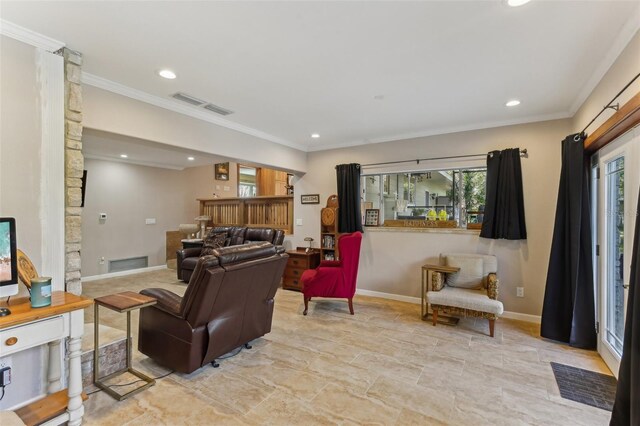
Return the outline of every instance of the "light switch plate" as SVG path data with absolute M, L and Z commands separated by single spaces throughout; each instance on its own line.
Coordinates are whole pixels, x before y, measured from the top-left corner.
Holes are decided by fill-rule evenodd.
M 148 225 L 152 225 L 156 224 L 156 218 L 148 218 L 145 220 L 145 224 Z
M 303 219 L 296 219 L 296 226 L 302 226 L 303 224 Z

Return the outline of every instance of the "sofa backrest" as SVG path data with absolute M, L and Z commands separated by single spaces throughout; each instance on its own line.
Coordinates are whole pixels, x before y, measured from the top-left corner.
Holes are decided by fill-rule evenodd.
M 463 259 L 479 260 L 482 264 L 482 270 L 478 277 L 481 281 L 482 287 L 486 288 L 487 284 L 487 278 L 490 273 L 497 273 L 498 262 L 496 256 L 470 253 L 441 253 L 439 259 L 440 265 L 448 265 L 447 258 L 451 257 L 459 260 Z M 464 272 L 470 272 L 469 270 Z
M 271 228 L 262 227 L 252 228 L 243 227 L 221 226 L 213 227 L 213 233 L 222 232 L 226 232 L 229 239 L 229 246 L 238 245 L 248 242 L 254 242 L 265 241 L 277 245 L 282 245 L 284 241 L 284 231 Z
M 244 243 L 246 233 L 247 229 L 246 227 L 222 226 L 218 226 L 213 228 L 213 233 L 222 232 L 226 232 L 229 240 L 229 245 L 239 245 Z
M 261 336 L 270 331 L 273 308 L 273 298 L 279 286 L 288 258 L 283 247 L 277 247 L 267 242 L 259 242 L 239 246 L 216 249 L 213 255 L 217 258 L 219 266 L 224 272 L 220 283 L 216 287 L 215 294 L 205 302 L 210 308 L 207 326 L 209 339 L 203 365 L 253 339 Z
M 248 228 L 245 235 L 245 242 L 250 241 L 248 242 L 266 241 L 272 243 L 274 238 L 275 232 L 274 228 Z
M 181 315 L 194 329 L 207 324 L 210 317 L 210 308 L 204 301 L 212 299 L 219 289 L 224 273 L 224 269 L 220 267 L 218 257 L 210 255 L 199 258 L 184 295 L 182 299 L 180 310 Z

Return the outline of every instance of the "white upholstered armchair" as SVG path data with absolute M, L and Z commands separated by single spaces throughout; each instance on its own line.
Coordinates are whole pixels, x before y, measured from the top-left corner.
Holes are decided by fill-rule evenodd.
M 487 318 L 489 322 L 490 337 L 494 336 L 495 321 L 503 312 L 503 304 L 498 299 L 497 257 L 489 255 L 444 253 L 440 255 L 440 265 L 460 269 L 455 273 L 446 273 L 435 271 L 429 271 L 431 284 L 427 291 L 426 298 L 432 310 L 433 324 L 435 327 L 439 311 L 447 314 Z

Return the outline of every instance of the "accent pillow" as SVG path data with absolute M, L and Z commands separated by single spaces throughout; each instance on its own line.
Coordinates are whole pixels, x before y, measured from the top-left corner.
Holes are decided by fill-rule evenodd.
M 214 250 L 219 248 L 224 247 L 227 236 L 227 232 L 219 232 L 217 233 L 210 233 L 205 237 L 203 241 L 203 245 L 200 256 L 204 256 L 213 254 Z
M 446 256 L 446 266 L 459 267 L 461 271 L 451 274 L 447 274 L 446 284 L 452 287 L 472 289 L 478 289 L 482 288 L 483 272 L 483 258 L 461 256 Z

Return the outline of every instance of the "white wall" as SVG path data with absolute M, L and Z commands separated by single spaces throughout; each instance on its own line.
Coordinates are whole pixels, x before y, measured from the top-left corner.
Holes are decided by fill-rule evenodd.
M 181 223 L 193 223 L 199 211 L 196 197 L 211 197 L 216 183 L 213 178 L 213 165 L 176 170 L 86 158 L 87 184 L 82 225 L 83 240 L 82 259 L 82 277 L 107 274 L 109 260 L 143 256 L 149 256 L 149 266 L 157 266 L 166 264 L 166 231 L 175 231 Z M 156 225 L 145 225 L 146 218 L 156 218 Z M 107 221 L 99 220 L 99 213 L 107 213 Z M 230 191 L 224 196 L 234 196 L 235 192 Z M 104 264 L 98 263 L 101 257 L 105 258 Z
M 200 120 L 94 87 L 83 84 L 83 102 L 84 126 L 90 128 L 186 148 L 291 172 L 306 172 L 306 153 L 301 151 L 268 141 L 243 133 Z
M 475 235 L 461 234 L 394 232 L 365 232 L 361 255 L 358 288 L 413 297 L 420 297 L 421 265 L 435 260 L 440 252 L 471 252 L 496 254 L 499 260 L 500 299 L 505 303 L 505 310 L 540 316 L 546 279 L 560 170 L 560 142 L 572 130 L 569 119 L 435 136 L 349 148 L 309 153 L 308 173 L 295 182 L 296 199 L 295 218 L 303 220 L 303 225 L 294 227 L 294 236 L 289 239 L 292 245 L 302 245 L 304 236 L 319 238 L 320 210 L 328 196 L 336 192 L 335 164 L 354 162 L 363 164 L 387 161 L 482 153 L 498 149 L 518 147 L 528 149 L 529 157 L 522 159 L 526 219 L 528 239 L 524 241 L 485 240 Z M 299 205 L 299 194 L 321 193 L 321 205 Z M 525 298 L 516 298 L 516 289 L 519 285 L 525 288 Z
M 43 240 L 47 238 L 43 230 L 43 219 L 46 213 L 42 206 L 42 191 L 49 189 L 46 185 L 47 180 L 42 174 L 42 153 L 43 149 L 42 118 L 46 103 L 42 97 L 44 70 L 40 67 L 42 56 L 48 53 L 4 36 L 0 36 L 0 216 L 16 217 L 18 247 L 28 255 L 41 274 L 51 274 L 49 270 L 43 270 Z M 0 403 L 0 410 L 9 408 L 43 394 L 45 390 L 44 376 L 42 372 L 46 357 L 42 347 L 36 347 L 8 357 L 3 357 L 0 361 L 10 363 L 13 367 L 13 383 L 7 387 L 5 396 Z M 54 289 L 59 290 L 65 288 L 62 280 L 54 280 Z M 26 288 L 20 284 L 20 296 L 27 296 Z M 60 251 L 58 259 L 64 261 L 64 252 Z M 62 111 L 62 105 L 48 107 Z M 60 151 L 64 146 L 61 135 Z M 60 59 L 60 72 L 63 64 Z M 62 119 L 59 125 L 63 128 Z
M 42 239 L 42 229 L 40 225 L 41 133 L 40 89 L 37 79 L 36 48 L 0 35 L 1 97 L 0 117 L 0 215 L 16 217 L 18 247 L 28 255 L 38 270 L 41 271 L 42 261 L 41 249 Z
M 640 30 L 635 35 L 579 109 L 573 118 L 573 132 L 580 132 L 602 108 L 635 76 L 640 72 Z M 640 91 L 640 77 L 616 100 L 621 106 Z M 616 111 L 611 110 L 607 110 L 588 128 L 587 133 L 591 134 Z

